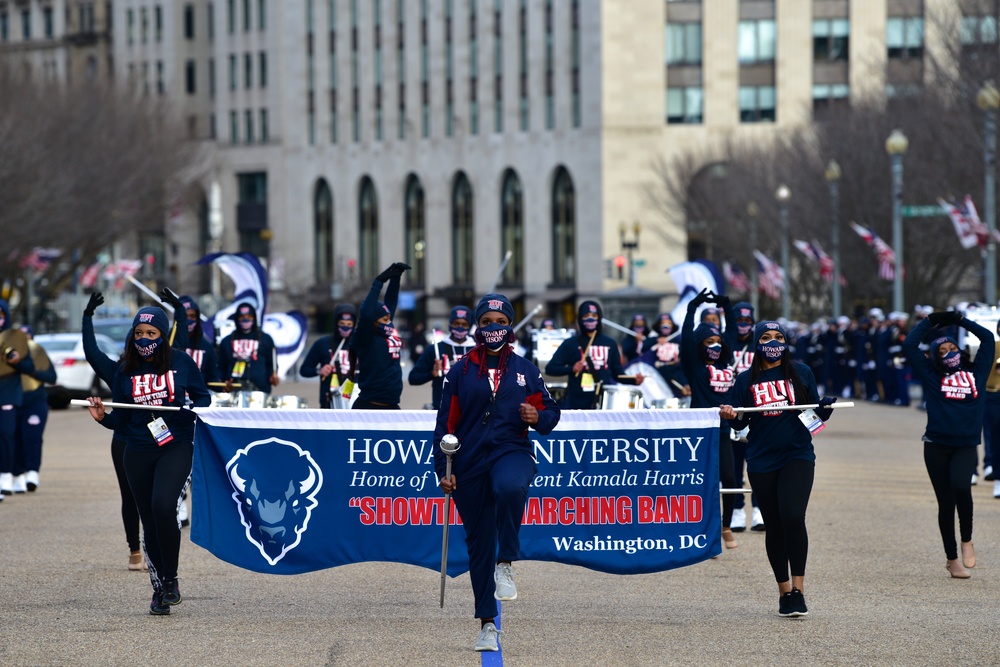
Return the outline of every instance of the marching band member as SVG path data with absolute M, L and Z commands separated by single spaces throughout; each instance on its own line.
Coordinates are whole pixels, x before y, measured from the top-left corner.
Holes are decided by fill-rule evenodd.
M 215 347 L 212 341 L 206 339 L 203 333 L 200 308 L 196 300 L 190 296 L 181 296 L 179 300 L 181 311 L 175 313 L 175 319 L 184 320 L 180 315 L 186 316 L 187 322 L 185 329 L 187 341 L 183 349 L 195 362 L 199 368 L 206 383 L 219 383 L 221 380 Z
M 466 532 L 476 616 L 482 623 L 475 647 L 475 651 L 497 651 L 496 601 L 517 599 L 511 564 L 520 554 L 519 531 L 530 485 L 537 471 L 528 432 L 530 426 L 543 435 L 550 433 L 560 420 L 560 409 L 547 390 L 537 366 L 512 352 L 514 308 L 504 295 L 486 294 L 475 309 L 476 347 L 454 364 L 444 380 L 434 439 L 437 444 L 445 434 L 455 434 L 462 446 L 453 457 L 452 477 L 446 478 L 446 455 L 436 446 L 434 461 L 442 492 L 452 493 Z
M 476 342 L 469 337 L 470 326 L 472 317 L 470 309 L 465 306 L 456 306 L 451 309 L 449 321 L 449 337 L 442 341 L 429 344 L 424 350 L 409 373 L 408 378 L 410 385 L 417 386 L 432 382 L 432 404 L 435 411 L 440 407 L 441 395 L 444 378 L 452 366 L 475 346 Z
M 641 384 L 643 377 L 640 373 L 633 376 L 624 375 L 617 343 L 602 332 L 602 310 L 597 302 L 588 300 L 580 304 L 578 312 L 579 335 L 564 340 L 544 369 L 546 374 L 557 377 L 568 376 L 567 389 L 563 407 L 567 409 L 596 409 L 601 386 L 607 384 Z
M 923 385 L 927 411 L 927 423 L 923 437 L 925 463 L 938 503 L 938 523 L 947 559 L 946 567 L 952 578 L 966 579 L 972 575 L 968 570 L 976 565 L 976 556 L 972 541 L 973 507 L 970 472 L 975 470 L 986 399 L 984 394 L 988 377 L 996 362 L 994 337 L 988 329 L 954 311 L 932 313 L 915 327 L 905 339 L 903 346 L 912 367 Z M 929 358 L 920 352 L 919 346 L 924 334 L 932 327 L 961 326 L 981 340 L 975 361 L 970 363 L 968 353 L 960 350 L 956 340 L 950 336 L 941 336 L 931 341 Z M 961 561 L 955 539 L 955 515 L 957 509 L 961 542 Z
M 754 328 L 755 354 L 751 368 L 738 376 L 730 394 L 732 404 L 720 405 L 720 417 L 738 431 L 748 426 L 747 463 L 748 476 L 767 527 L 765 542 L 766 552 L 779 589 L 779 615 L 787 618 L 808 615 L 803 592 L 808 543 L 805 516 L 814 478 L 815 458 L 810 425 L 818 430 L 818 420 L 826 421 L 833 411 L 829 407 L 837 397 L 819 398 L 816 381 L 809 367 L 791 359 L 788 350 L 788 337 L 782 325 L 773 321 L 761 321 Z M 738 414 L 733 407 L 777 407 L 818 402 L 821 407 L 815 411 L 778 410 Z
M 14 477 L 16 442 L 17 412 L 23 401 L 22 375 L 31 375 L 36 371 L 30 352 L 22 357 L 16 349 L 2 349 L 0 353 L 4 355 L 5 364 L 14 371 L 0 378 L 0 501 L 3 496 L 14 494 Z M 9 307 L 6 301 L 0 299 L 0 332 L 10 329 L 12 325 Z
M 649 365 L 653 366 L 670 387 L 672 392 L 678 397 L 690 396 L 691 392 L 680 361 L 680 344 L 674 340 L 679 338 L 679 333 L 669 313 L 661 313 L 656 321 L 655 336 L 647 338 L 644 344 L 644 350 L 639 360 Z
M 327 409 L 332 407 L 331 393 L 340 389 L 349 376 L 350 369 L 349 352 L 349 342 L 357 320 L 357 309 L 351 304 L 340 304 L 335 307 L 333 319 L 336 323 L 336 331 L 332 334 L 320 337 L 312 346 L 304 358 L 299 372 L 304 377 L 320 377 L 320 408 Z
M 34 492 L 39 484 L 39 473 L 42 455 L 43 436 L 49 411 L 45 383 L 56 383 L 56 371 L 44 348 L 33 340 L 33 332 L 28 326 L 21 327 L 28 337 L 28 348 L 36 369 L 31 373 L 21 373 L 23 396 L 21 405 L 18 409 L 18 424 L 14 465 L 14 492 Z
M 994 481 L 993 492 L 994 498 L 1000 498 L 1000 476 L 994 473 L 992 464 L 994 452 L 1000 460 L 1000 353 L 995 351 L 996 360 L 987 379 L 986 394 L 986 408 L 984 412 L 984 479 Z M 1000 336 L 1000 321 L 998 321 L 997 330 L 997 335 Z
M 249 303 L 241 303 L 230 317 L 236 322 L 236 330 L 224 338 L 219 345 L 219 365 L 226 384 L 225 391 L 232 391 L 234 383 L 239 382 L 243 391 L 261 391 L 269 395 L 272 386 L 277 386 L 280 381 L 277 374 L 274 343 L 272 338 L 261 330 L 258 324 L 256 309 Z
M 732 309 L 728 298 L 704 290 L 688 303 L 687 314 L 682 327 L 681 344 L 681 361 L 691 388 L 691 408 L 717 408 L 723 404 L 733 384 L 732 355 L 726 336 L 714 325 L 703 321 L 695 328 L 693 319 L 700 305 L 713 301 L 725 310 L 727 326 L 734 320 Z M 720 428 L 719 453 L 718 460 L 720 481 L 724 488 L 734 488 L 736 484 L 730 426 L 723 421 Z M 730 526 L 733 512 L 734 500 L 732 495 L 727 494 L 722 496 L 722 539 L 727 550 L 739 547 Z
M 754 356 L 755 342 L 753 338 L 753 332 L 755 324 L 755 315 L 753 306 L 749 302 L 741 301 L 732 306 L 735 319 L 735 327 L 727 326 L 726 331 L 733 354 L 733 372 L 734 378 L 751 367 Z M 735 488 L 743 487 L 746 456 L 746 437 L 738 437 L 732 440 Z M 747 520 L 745 509 L 745 499 L 743 495 L 735 495 L 733 501 L 733 516 L 730 526 L 734 532 L 742 532 L 746 530 Z M 751 494 L 752 511 L 751 530 L 761 532 L 765 530 L 765 525 L 755 497 Z
M 633 317 L 629 328 L 637 335 L 633 336 L 627 334 L 622 341 L 621 347 L 623 363 L 627 364 L 639 356 L 645 348 L 645 342 L 649 337 L 650 333 L 650 329 L 643 314 L 637 313 Z
M 400 282 L 403 272 L 412 268 L 401 262 L 396 262 L 376 277 L 367 295 L 361 305 L 358 325 L 350 344 L 357 365 L 352 364 L 352 380 L 356 369 L 360 394 L 353 404 L 353 409 L 398 409 L 403 387 L 402 381 L 401 360 L 402 341 L 392 322 L 397 305 Z M 385 302 L 378 301 L 382 288 L 387 282 Z
M 90 397 L 90 415 L 104 427 L 113 430 L 121 428 L 126 437 L 124 465 L 130 488 L 133 492 L 143 528 L 143 542 L 154 592 L 150 604 L 150 615 L 168 615 L 171 607 L 182 601 L 177 579 L 180 544 L 180 528 L 177 513 L 182 492 L 192 469 L 194 422 L 191 413 L 128 409 L 106 412 L 100 397 Z M 194 406 L 202 407 L 210 405 L 210 394 L 195 363 L 189 356 L 173 352 L 165 339 L 170 327 L 165 312 L 158 307 L 143 307 L 135 315 L 128 345 L 113 377 L 112 394 L 118 401 L 140 405 L 184 407 L 186 394 Z

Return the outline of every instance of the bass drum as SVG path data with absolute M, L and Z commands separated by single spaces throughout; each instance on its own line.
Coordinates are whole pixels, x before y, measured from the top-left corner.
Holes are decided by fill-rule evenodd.
M 636 410 L 644 408 L 643 396 L 642 392 L 635 387 L 624 385 L 613 385 L 602 388 L 601 410 Z

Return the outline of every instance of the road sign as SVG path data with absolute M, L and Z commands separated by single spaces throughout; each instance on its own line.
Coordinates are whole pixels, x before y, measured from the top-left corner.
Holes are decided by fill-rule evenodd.
M 646 260 L 644 259 L 638 259 L 638 258 L 633 261 L 635 267 L 638 268 L 644 267 L 646 264 Z
M 933 217 L 947 215 L 939 205 L 922 205 L 920 206 L 903 206 L 901 210 L 902 217 Z

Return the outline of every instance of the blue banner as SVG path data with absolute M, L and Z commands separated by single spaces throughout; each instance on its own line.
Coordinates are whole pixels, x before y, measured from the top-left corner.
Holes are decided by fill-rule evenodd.
M 261 410 L 198 408 L 193 477 L 191 540 L 219 558 L 240 567 L 262 573 L 294 574 L 363 561 L 388 561 L 440 569 L 445 500 L 437 486 L 433 463 L 433 411 Z M 565 411 L 557 428 L 546 437 L 531 431 L 538 472 L 532 484 L 520 534 L 523 560 L 555 561 L 620 574 L 656 572 L 697 563 L 720 553 L 721 515 L 718 474 L 718 411 L 690 410 Z M 452 502 L 448 570 L 453 577 L 469 570 L 463 529 Z

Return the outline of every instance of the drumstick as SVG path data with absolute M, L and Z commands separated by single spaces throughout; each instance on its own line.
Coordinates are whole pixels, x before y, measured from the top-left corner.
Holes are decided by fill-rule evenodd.
M 539 303 L 513 328 L 513 333 L 517 333 L 532 317 L 542 310 L 543 307 L 541 303 Z
M 221 382 L 207 382 L 206 385 L 209 386 L 216 386 L 225 387 L 227 383 Z M 241 383 L 233 383 L 232 386 L 234 388 L 241 388 Z
M 157 406 L 134 404 L 115 402 L 103 402 L 104 407 L 130 409 L 134 409 L 158 411 L 169 411 L 173 412 L 180 411 L 182 408 L 174 406 Z M 90 404 L 88 400 L 82 399 L 71 399 L 70 404 L 74 406 L 85 407 L 95 407 Z
M 854 402 L 838 402 L 823 406 L 816 404 L 790 405 L 782 406 L 744 407 L 733 408 L 737 414 L 751 412 L 779 411 L 811 409 L 818 408 L 850 408 L 855 407 Z
M 582 351 L 580 360 L 584 361 L 586 358 L 590 348 L 596 335 L 596 331 L 591 333 L 586 348 Z M 580 373 L 576 372 L 573 377 L 578 377 Z
M 440 362 L 439 341 L 438 336 L 439 332 L 437 328 L 433 328 L 432 334 L 434 339 L 434 346 L 435 360 Z

